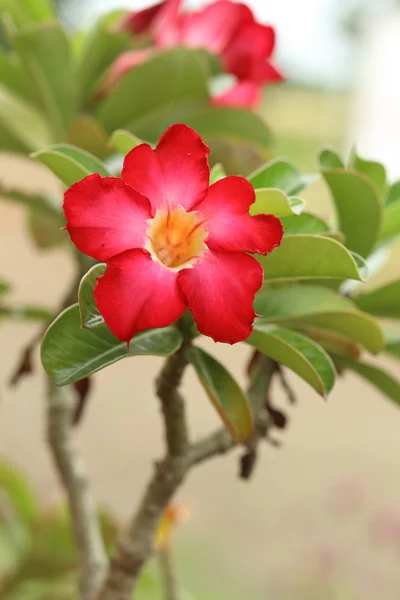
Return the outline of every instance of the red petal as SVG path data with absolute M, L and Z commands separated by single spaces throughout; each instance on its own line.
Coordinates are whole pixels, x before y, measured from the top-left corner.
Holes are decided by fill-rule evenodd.
M 232 252 L 245 252 L 266 254 L 280 244 L 283 234 L 282 224 L 276 216 L 270 215 L 264 215 L 250 216 L 248 211 L 255 198 L 255 193 L 253 187 L 246 179 L 236 176 L 231 176 L 218 181 L 210 186 L 207 198 L 196 207 L 201 219 L 207 219 L 205 225 L 209 234 L 205 241 L 207 246 L 214 250 L 220 250 Z
M 203 142 L 201 138 L 194 130 L 183 124 L 175 124 L 168 128 L 161 138 L 157 147 L 154 151 L 146 144 L 139 145 L 126 156 L 122 172 L 123 179 L 131 186 L 149 199 L 154 213 L 157 209 L 168 206 L 179 205 L 188 210 L 205 197 L 209 183 L 209 171 L 208 157 L 209 149 Z
M 103 178 L 98 174 L 93 174 L 74 184 L 65 192 L 63 209 L 68 222 L 66 227 L 73 242 L 80 251 L 98 260 L 105 260 L 114 255 L 133 248 L 141 248 L 145 242 L 147 222 L 151 215 L 149 201 L 127 185 L 120 178 L 110 177 Z
M 145 32 L 150 28 L 155 18 L 163 7 L 166 2 L 162 1 L 145 9 L 129 13 L 122 21 L 120 27 L 120 31 L 127 31 L 134 34 Z
M 222 52 L 236 34 L 237 30 L 245 23 L 254 19 L 250 9 L 246 5 L 234 3 L 229 0 L 217 0 L 199 11 L 185 15 L 182 21 L 181 28 L 181 41 L 186 45 L 193 47 L 201 47 L 218 54 Z
M 107 325 L 115 336 L 120 340 L 129 342 L 136 333 L 147 329 L 167 326 L 174 322 L 186 310 L 186 302 L 178 284 L 176 272 L 172 271 L 153 261 L 148 253 L 142 250 L 129 250 L 110 259 L 105 273 L 98 281 L 95 288 L 94 295 L 97 306 Z
M 181 270 L 178 274 L 178 280 L 186 297 L 198 329 L 201 333 L 210 337 L 217 342 L 223 342 L 232 344 L 246 339 L 252 331 L 255 314 L 252 305 L 256 291 L 261 287 L 263 279 L 263 271 L 259 262 L 254 258 L 242 253 L 229 253 L 208 251 L 195 264 L 192 269 Z
M 274 49 L 275 43 L 275 32 L 273 28 L 255 22 L 246 25 L 242 27 L 226 49 L 223 54 L 223 58 L 226 70 L 231 73 L 235 74 L 239 79 L 250 80 L 255 80 L 261 82 L 267 80 L 263 71 L 265 63 L 270 57 Z
M 226 106 L 241 107 L 253 109 L 261 102 L 262 94 L 262 86 L 258 83 L 250 81 L 239 81 L 239 82 L 218 96 L 217 96 L 212 99 L 212 103 L 217 106 Z

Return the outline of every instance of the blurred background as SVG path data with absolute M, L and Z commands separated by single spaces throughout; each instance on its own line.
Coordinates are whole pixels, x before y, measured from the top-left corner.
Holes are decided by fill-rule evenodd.
M 280 437 L 281 447 L 265 446 L 254 476 L 246 484 L 237 478 L 238 454 L 214 460 L 191 475 L 179 497 L 191 505 L 191 519 L 176 533 L 176 559 L 185 587 L 195 600 L 373 600 L 395 600 L 400 596 L 400 411 L 350 374 L 338 384 L 326 405 L 293 375 L 289 376 L 300 402 L 289 410 L 290 424 Z M 360 155 L 384 161 L 392 179 L 400 176 L 400 84 L 397 76 L 400 51 L 400 3 L 389 0 L 301 0 L 247 0 L 259 18 L 277 28 L 277 63 L 288 77 L 286 84 L 266 89 L 262 112 L 275 134 L 275 154 L 288 156 L 299 168 L 311 173 L 316 169 L 316 156 L 322 145 L 330 145 L 346 154 L 356 142 Z M 91 477 L 96 498 L 122 521 L 132 512 L 151 469 L 152 461 L 161 452 L 158 407 L 152 392 L 152 379 L 161 362 L 150 358 L 137 358 L 129 364 L 119 363 L 97 375 L 89 408 L 77 435 Z M 45 504 L 56 502 L 62 493 L 49 460 L 45 439 L 42 397 L 45 383 L 38 364 L 32 379 L 23 381 L 16 390 L 4 384 L 16 364 L 20 350 L 36 326 L 8 324 L 2 325 L 0 352 L 0 452 L 20 466 L 32 481 Z M 0 204 L 0 250 L 2 274 L 14 284 L 16 299 L 55 304 L 62 294 L 73 271 L 63 250 L 40 254 L 25 233 L 22 207 Z M 61 18 L 72 28 L 88 27 L 99 13 L 119 7 L 142 8 L 150 3 L 136 0 L 57 0 Z M 46 187 L 58 191 L 57 182 L 43 167 L 0 154 L 0 175 L 7 184 L 20 184 L 32 190 Z M 185 380 L 193 436 L 205 434 L 219 423 L 190 372 Z M 328 219 L 332 211 L 324 186 L 318 182 L 304 193 L 310 209 Z M 245 349 L 220 346 L 216 352 L 244 382 Z M 398 260 L 391 261 L 380 275 L 380 282 L 389 280 Z M 280 389 L 275 390 L 277 406 L 286 404 Z M 202 2 L 191 0 L 186 6 L 197 7 Z M 387 358 L 384 366 L 395 369 Z

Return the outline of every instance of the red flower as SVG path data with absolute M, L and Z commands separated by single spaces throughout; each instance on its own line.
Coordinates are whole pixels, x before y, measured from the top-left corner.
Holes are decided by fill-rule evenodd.
M 106 273 L 98 280 L 94 294 L 96 303 L 108 326 L 117 338 L 128 342 L 138 331 L 170 325 L 189 307 L 200 332 L 220 342 L 234 343 L 246 339 L 251 332 L 255 314 L 252 306 L 254 295 L 264 281 L 260 263 L 246 253 L 266 254 L 280 243 L 283 233 L 279 219 L 272 215 L 249 216 L 248 210 L 255 197 L 251 184 L 243 178 L 231 176 L 209 185 L 208 149 L 196 132 L 183 124 L 175 124 L 165 132 L 154 151 L 147 143 L 137 146 L 125 158 L 121 179 L 91 175 L 76 183 L 65 193 L 64 210 L 68 222 L 66 227 L 72 240 L 79 250 L 107 264 Z
M 239 81 L 237 84 L 212 99 L 212 103 L 217 106 L 225 106 L 242 107 L 251 109 L 256 107 L 260 103 L 262 95 L 262 86 L 258 83 L 251 81 Z
M 275 30 L 271 27 L 258 23 L 249 7 L 231 0 L 217 0 L 197 12 L 179 14 L 181 0 L 166 0 L 149 8 L 129 15 L 123 20 L 122 27 L 133 33 L 146 32 L 150 34 L 156 48 L 167 48 L 179 45 L 197 48 L 204 48 L 219 56 L 225 71 L 236 76 L 240 82 L 245 82 L 246 86 L 234 87 L 215 101 L 220 104 L 224 103 L 248 107 L 253 107 L 261 94 L 261 85 L 270 82 L 282 81 L 283 77 L 270 61 L 275 45 Z M 112 66 L 111 80 L 118 67 Z

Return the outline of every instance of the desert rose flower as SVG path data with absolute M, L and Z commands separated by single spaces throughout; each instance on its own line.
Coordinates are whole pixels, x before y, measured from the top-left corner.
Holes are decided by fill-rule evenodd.
M 272 27 L 258 23 L 249 7 L 244 4 L 226 0 L 217 0 L 198 11 L 179 13 L 181 0 L 165 0 L 141 11 L 129 14 L 121 23 L 121 27 L 133 34 L 146 33 L 150 36 L 155 48 L 163 49 L 181 45 L 193 48 L 203 48 L 218 56 L 225 71 L 236 76 L 238 83 L 224 93 L 213 99 L 216 104 L 253 108 L 260 101 L 263 84 L 282 81 L 283 77 L 273 65 L 271 59 L 275 45 L 275 32 Z M 145 59 L 146 55 L 139 56 L 134 50 L 124 61 L 117 60 L 111 68 L 105 82 L 105 90 L 110 89 L 123 74 L 138 64 L 138 58 Z
M 281 222 L 273 215 L 249 216 L 249 208 L 255 199 L 255 193 L 250 183 L 242 177 L 229 176 L 209 186 L 208 148 L 197 133 L 185 125 L 175 124 L 164 133 L 154 151 L 148 144 L 141 144 L 128 153 L 125 159 L 121 178 L 91 175 L 71 186 L 66 192 L 63 206 L 71 239 L 80 251 L 108 265 L 105 274 L 98 279 L 94 293 L 96 304 L 107 325 L 118 339 L 128 342 L 137 333 L 146 329 L 166 326 L 174 322 L 188 308 L 192 313 L 199 331 L 219 342 L 234 343 L 247 339 L 252 330 L 255 314 L 252 306 L 255 294 L 262 284 L 264 273 L 259 262 L 247 253 L 266 254 L 279 245 L 283 234 Z

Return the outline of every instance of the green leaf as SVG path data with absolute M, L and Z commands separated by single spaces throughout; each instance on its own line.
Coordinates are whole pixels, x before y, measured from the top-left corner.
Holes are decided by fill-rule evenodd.
M 56 17 L 53 5 L 51 0 L 0 0 L 0 14 L 10 14 L 17 27 L 22 27 L 37 22 L 52 20 Z
M 379 288 L 375 289 L 370 292 L 360 294 L 353 298 L 354 301 L 358 307 L 362 310 L 381 317 L 396 318 L 400 318 L 400 280 L 396 280 Z
M 35 106 L 30 104 L 0 85 L 0 126 L 6 130 L 10 136 L 16 140 L 25 150 L 25 152 L 31 152 L 49 144 L 51 141 L 51 134 L 47 122 Z M 1 139 L 1 147 L 4 148 L 3 136 Z
M 32 157 L 37 159 L 48 167 L 67 187 L 89 175 L 94 173 L 98 173 L 105 178 L 109 174 L 104 165 L 99 159 L 88 152 L 67 144 L 58 144 L 39 151 L 33 154 Z
M 381 195 L 385 194 L 387 185 L 386 176 L 386 171 L 383 165 L 377 162 L 363 159 L 354 153 L 351 159 L 350 168 L 354 169 L 358 173 L 364 174 L 368 178 L 372 184 L 376 186 L 379 191 Z
M 58 223 L 61 228 L 63 216 L 62 212 L 47 194 L 30 194 L 26 192 L 22 192 L 19 190 L 2 188 L 0 184 L 0 196 L 6 200 L 20 204 L 41 214 L 54 218 Z
M 5 317 L 10 318 L 15 320 L 32 321 L 48 321 L 52 318 L 54 313 L 49 309 L 37 306 L 33 306 L 21 304 L 17 304 L 10 307 L 0 305 L 0 318 Z
M 145 139 L 149 139 L 147 135 L 143 137 L 140 125 L 148 125 L 149 121 L 166 118 L 166 114 L 179 104 L 193 102 L 204 101 L 208 98 L 207 75 L 204 59 L 197 51 L 178 47 L 159 54 L 125 74 L 113 88 L 99 107 L 97 111 L 97 117 L 108 132 L 127 127 Z M 158 136 L 164 130 L 159 128 Z
M 217 163 L 211 168 L 210 175 L 210 185 L 226 177 L 226 173 L 222 164 L 221 163 Z
M 332 360 L 321 346 L 309 338 L 297 332 L 286 329 L 282 329 L 256 323 L 253 334 L 245 341 L 261 352 L 274 360 L 291 369 L 307 382 L 321 396 L 326 397 L 333 387 L 335 379 L 335 372 Z
M 305 204 L 304 200 L 296 197 L 288 198 L 285 193 L 278 189 L 268 188 L 256 189 L 256 201 L 250 206 L 250 215 L 267 214 L 273 214 L 279 217 L 293 215 L 299 215 L 304 208 Z
M 69 42 L 66 33 L 60 23 L 52 23 L 38 24 L 22 30 L 12 31 L 9 36 L 10 42 L 18 54 L 27 77 L 35 93 L 38 105 L 43 111 L 51 125 L 55 141 L 65 139 L 68 124 L 74 114 L 75 108 L 74 88 L 72 80 L 70 51 Z
M 322 150 L 319 156 L 319 162 L 320 168 L 325 170 L 334 169 L 344 169 L 345 167 L 343 162 L 337 153 L 332 149 L 325 148 L 327 149 Z
M 365 257 L 373 250 L 379 233 L 383 211 L 377 188 L 370 181 L 365 175 L 352 172 L 337 168 L 326 169 L 320 155 L 320 165 L 323 176 L 330 190 L 337 212 L 339 223 L 339 229 L 346 235 L 346 246 L 350 249 Z
M 259 168 L 247 177 L 255 189 L 262 188 L 277 188 L 281 190 L 286 194 L 290 196 L 295 195 L 302 191 L 316 177 L 303 175 L 297 168 L 288 161 L 284 159 L 275 159 Z
M 383 215 L 383 219 L 379 235 L 379 240 L 385 240 L 394 237 L 400 233 L 400 199 L 392 202 L 387 206 L 385 208 Z
M 99 18 L 93 27 L 84 37 L 77 61 L 74 80 L 76 81 L 78 86 L 77 93 L 79 106 L 84 107 L 96 90 L 102 77 L 114 61 L 122 52 L 128 48 L 130 40 L 128 34 L 118 34 L 115 30 L 116 23 L 120 17 L 120 13 L 116 11 L 105 15 Z M 129 97 L 126 102 L 130 102 Z
M 400 181 L 397 181 L 391 185 L 388 191 L 388 192 L 385 204 L 388 205 L 395 201 L 400 199 Z
M 9 283 L 1 279 L 0 280 L 0 296 L 10 291 L 10 287 Z
M 106 268 L 106 264 L 97 264 L 90 269 L 81 280 L 78 292 L 78 299 L 80 310 L 81 326 L 88 328 L 97 326 L 105 322 L 100 314 L 95 303 L 93 294 L 97 279 L 104 274 Z
M 16 55 L 12 52 L 0 51 L 0 79 L 2 87 L 6 88 L 10 92 L 27 101 L 32 105 L 32 94 L 29 85 L 26 80 L 25 75 L 22 69 L 19 61 Z
M 360 270 L 359 258 L 355 258 L 344 246 L 335 240 L 327 237 L 314 235 L 298 234 L 300 235 L 288 235 L 283 238 L 281 245 L 266 256 L 256 255 L 263 267 L 265 280 L 278 280 L 285 281 L 307 279 L 348 279 L 363 280 L 363 274 Z
M 252 432 L 253 424 L 250 406 L 247 398 L 236 381 L 226 369 L 213 357 L 201 349 L 196 347 L 192 347 L 188 351 L 189 360 L 193 366 L 206 393 L 221 417 L 227 429 L 235 441 L 242 442 L 246 441 Z
M 4 461 L 0 461 L 0 493 L 5 495 L 10 502 L 12 508 L 18 517 L 28 528 L 32 527 L 39 514 L 40 509 L 38 501 L 33 490 L 24 476 L 15 466 L 10 463 Z
M 119 129 L 114 132 L 111 136 L 109 140 L 109 146 L 113 148 L 118 152 L 125 156 L 134 148 L 143 142 L 133 134 L 127 131 Z
M 301 215 L 283 216 L 282 215 L 281 220 L 285 234 L 286 235 L 307 234 L 322 235 L 329 233 L 329 228 L 326 222 L 319 218 L 309 213 L 302 213 Z
M 79 114 L 73 118 L 69 124 L 67 134 L 67 143 L 86 151 L 87 151 L 101 159 L 108 157 L 110 153 L 110 149 L 108 145 L 108 137 L 104 129 L 100 123 L 90 115 L 86 114 Z
M 28 230 L 37 247 L 41 249 L 46 249 L 63 244 L 68 241 L 68 237 L 63 229 L 65 223 L 62 214 L 45 214 L 42 212 L 34 210 L 30 210 L 28 214 Z
M 336 332 L 363 346 L 372 353 L 377 353 L 385 347 L 385 339 L 382 331 L 376 320 L 369 315 L 362 312 L 351 302 L 328 288 L 314 285 L 293 285 L 275 289 L 262 289 L 256 296 L 254 307 L 257 314 L 261 315 L 259 323 L 281 323 L 288 327 L 303 329 L 309 327 Z
M 164 328 L 147 330 L 136 335 L 131 341 L 129 351 L 126 343 L 118 341 L 105 324 L 88 329 L 81 329 L 79 307 L 77 303 L 63 311 L 49 327 L 44 337 L 41 348 L 41 358 L 44 369 L 54 382 L 58 385 L 66 385 L 87 377 L 113 363 L 129 356 L 142 355 L 168 356 L 177 350 L 182 342 L 181 333 L 173 326 Z
M 397 404 L 400 405 L 400 382 L 386 371 L 373 365 L 366 363 L 360 363 L 347 358 L 340 357 L 338 360 L 340 366 L 351 370 L 355 372 L 381 391 L 384 395 Z
M 385 328 L 384 331 L 386 341 L 386 345 L 385 352 L 390 355 L 400 360 L 400 333 L 393 329 L 389 328 Z
M 196 111 L 189 112 L 183 117 L 183 121 L 189 126 L 199 133 L 212 147 L 215 139 L 226 139 L 230 142 L 243 143 L 250 142 L 257 147 L 263 152 L 271 147 L 271 134 L 269 129 L 264 120 L 258 115 L 250 111 L 236 108 L 211 106 L 207 104 L 204 108 L 200 108 Z

